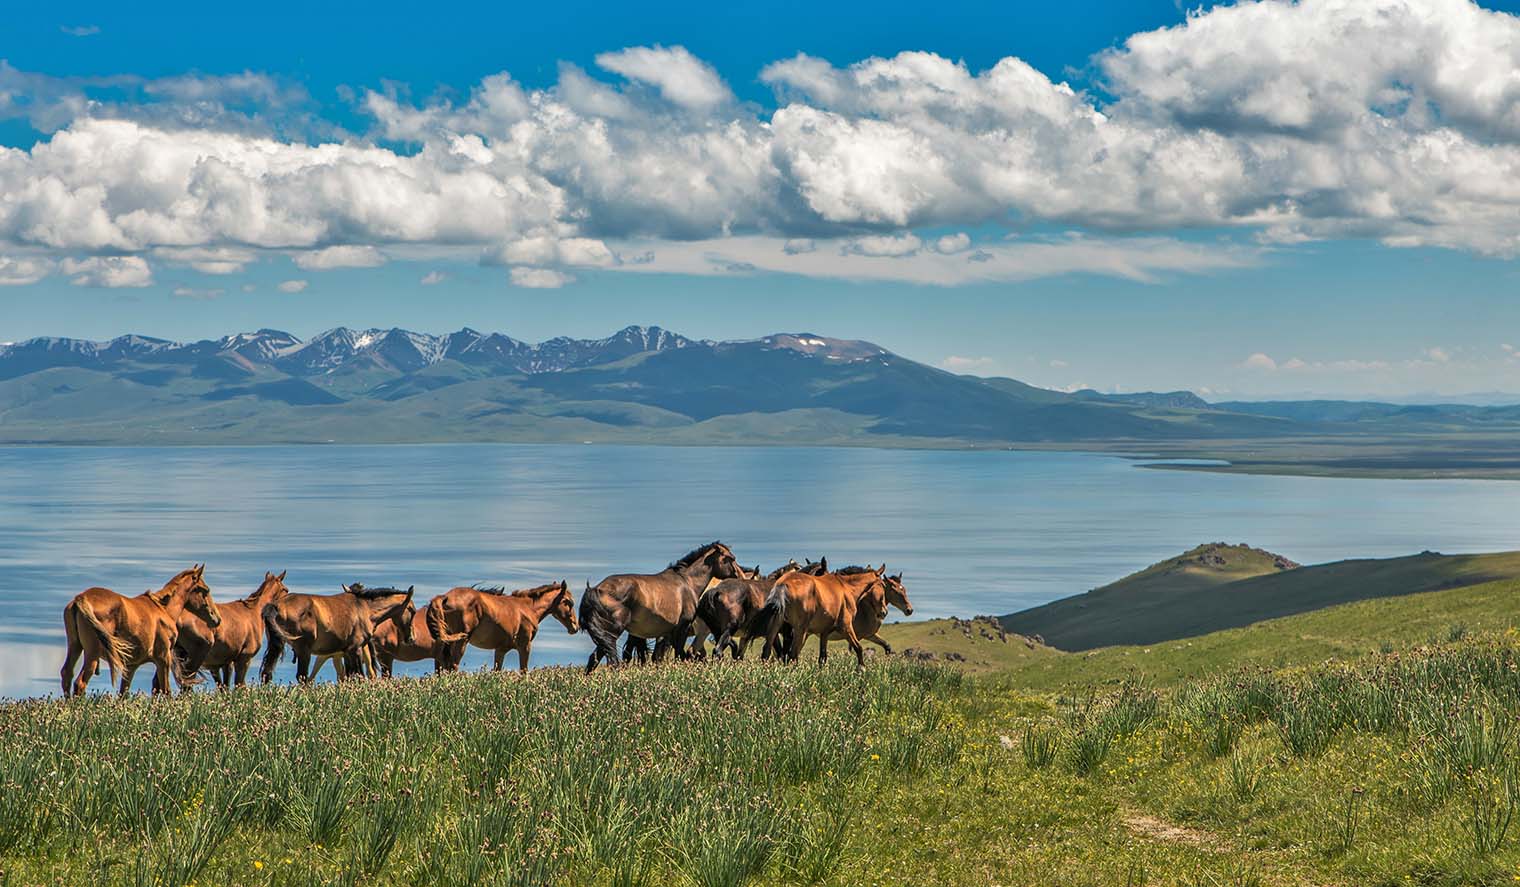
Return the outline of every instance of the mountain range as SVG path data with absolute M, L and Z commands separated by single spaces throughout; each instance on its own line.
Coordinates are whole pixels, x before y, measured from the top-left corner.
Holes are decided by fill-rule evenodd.
M 1520 426 L 1520 407 L 1427 406 L 1334 402 L 1210 404 L 1191 392 L 1111 394 L 1046 390 L 1011 379 L 959 375 L 907 359 L 871 342 L 788 332 L 742 341 L 695 340 L 661 328 L 631 326 L 602 339 L 555 338 L 536 343 L 468 329 L 436 336 L 399 329 L 333 329 L 307 340 L 271 328 L 185 344 L 133 334 L 102 342 L 65 338 L 37 338 L 0 346 L 0 441 L 16 443 L 191 443 L 501 441 L 854 444 L 927 446 L 1108 443 L 1254 439 L 1345 432 L 1498 429 Z

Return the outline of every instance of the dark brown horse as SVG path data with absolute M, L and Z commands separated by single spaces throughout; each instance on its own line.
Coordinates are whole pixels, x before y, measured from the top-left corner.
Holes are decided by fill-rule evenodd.
M 618 665 L 617 640 L 624 631 L 641 638 L 659 638 L 686 659 L 685 641 L 695 618 L 696 600 L 712 578 L 725 579 L 740 575 L 737 562 L 731 550 L 721 542 L 715 541 L 696 549 L 657 574 L 618 574 L 605 578 L 594 587 L 588 585 L 580 604 L 580 620 L 597 645 L 587 662 L 587 672 L 593 670 L 601 659 Z
M 218 607 L 222 622 L 214 628 L 188 610 L 179 617 L 176 649 L 185 673 L 192 676 L 203 669 L 208 671 L 219 688 L 244 685 L 249 666 L 263 644 L 264 634 L 263 607 L 289 593 L 283 582 L 287 572 L 283 571 L 277 575 L 268 571 L 257 589 L 246 598 L 224 603 Z
M 174 651 L 180 616 L 188 610 L 214 629 L 222 620 L 203 577 L 204 565 L 197 565 L 172 577 L 161 589 L 130 598 L 101 587 L 91 587 L 73 598 L 64 609 L 64 625 L 67 642 L 66 658 L 60 673 L 64 696 L 82 694 L 104 659 L 108 666 L 114 684 L 120 671 L 120 693 L 126 695 L 137 668 L 150 661 L 157 667 L 152 689 L 155 694 L 171 693 L 170 674 L 188 683 L 189 677 L 182 670 Z M 84 659 L 76 680 L 72 670 L 82 654 Z
M 370 653 L 370 642 L 378 625 L 386 621 L 394 621 L 404 640 L 410 641 L 415 608 L 412 604 L 413 587 L 404 591 L 392 588 L 366 588 L 356 583 L 333 595 L 290 594 L 265 606 L 263 616 L 268 635 L 268 646 L 261 667 L 262 681 L 268 683 L 287 643 L 293 647 L 299 681 L 308 682 L 316 675 L 310 660 L 318 656 L 317 666 L 328 659 L 334 659 L 340 678 L 345 677 L 345 653 L 358 656 L 362 668 L 373 674 L 374 668 Z
M 733 658 L 742 659 L 752 641 L 766 635 L 768 626 L 762 615 L 767 597 L 781 576 L 796 570 L 817 576 L 827 572 L 827 562 L 825 558 L 816 563 L 809 561 L 805 567 L 793 560 L 764 576 L 720 580 L 709 587 L 698 600 L 697 617 L 715 636 L 714 658 L 719 658 L 726 647 Z
M 859 602 L 875 586 L 884 586 L 883 569 L 853 568 L 817 576 L 794 572 L 781 577 L 772 589 L 766 601 L 767 648 L 774 648 L 783 623 L 789 625 L 792 633 L 787 658 L 793 662 L 797 659 L 808 636 L 813 633 L 825 638 L 837 633 L 848 643 L 860 667 L 864 666 L 864 652 L 855 630 L 855 617 Z M 820 663 L 826 662 L 827 642 L 820 644 Z M 881 617 L 885 615 L 884 603 L 881 608 Z
M 500 671 L 506 652 L 514 649 L 518 652 L 520 671 L 527 672 L 532 642 L 543 620 L 552 614 L 572 635 L 578 630 L 574 600 L 565 581 L 504 594 L 495 590 L 470 587 L 457 588 L 431 601 L 426 613 L 428 628 L 441 645 L 465 644 L 494 652 L 494 669 Z M 459 659 L 451 656 L 453 667 L 457 667 Z

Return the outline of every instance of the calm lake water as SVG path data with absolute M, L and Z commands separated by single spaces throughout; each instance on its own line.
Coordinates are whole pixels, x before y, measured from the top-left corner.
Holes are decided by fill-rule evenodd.
M 883 561 L 903 572 L 918 617 L 1006 613 L 1089 589 L 1204 541 L 1246 541 L 1306 563 L 1353 557 L 1511 549 L 1520 545 L 1520 487 L 1506 482 L 1289 478 L 1146 470 L 1118 458 L 1077 454 L 794 448 L 690 448 L 490 445 L 215 448 L 0 448 L 0 577 L 9 616 L 0 629 L 0 696 L 55 694 L 62 653 L 61 610 L 72 594 L 97 583 L 131 595 L 160 585 L 180 569 L 204 560 L 213 594 L 228 599 L 249 594 L 266 570 L 286 570 L 292 591 L 330 593 L 342 582 L 417 586 L 421 601 L 461 583 L 488 582 L 515 588 L 565 578 L 577 589 L 614 571 L 655 571 L 698 544 L 722 537 L 748 566 L 827 554 L 832 565 Z M 590 642 L 548 621 L 535 644 L 533 664 L 584 662 Z M 466 667 L 480 666 L 488 654 L 473 650 Z M 149 688 L 151 669 L 142 670 L 136 686 Z

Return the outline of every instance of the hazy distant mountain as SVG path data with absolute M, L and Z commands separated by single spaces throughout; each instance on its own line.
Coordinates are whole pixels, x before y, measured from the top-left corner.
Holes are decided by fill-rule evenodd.
M 1138 442 L 1296 434 L 1360 420 L 1431 428 L 1454 423 L 1485 427 L 1520 421 L 1520 410 L 1446 406 L 1426 408 L 1376 404 L 1209 404 L 1189 392 L 1114 394 L 1049 391 L 1011 379 L 960 376 L 904 358 L 873 343 L 804 333 L 779 333 L 752 341 L 696 341 L 657 327 L 630 327 L 601 339 L 556 338 L 537 343 L 466 329 L 440 336 L 397 329 L 332 329 L 306 341 L 271 328 L 183 344 L 135 335 L 99 342 L 62 338 L 39 338 L 0 347 L 0 441 L 191 442 L 514 440 L 992 445 L 1026 442 Z

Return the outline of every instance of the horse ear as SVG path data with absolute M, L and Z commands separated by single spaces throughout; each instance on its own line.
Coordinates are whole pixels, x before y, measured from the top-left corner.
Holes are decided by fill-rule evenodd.
M 352 589 L 350 585 L 340 583 L 340 587 L 343 591 L 347 593 L 351 593 Z
M 281 581 L 283 581 L 287 575 L 288 569 L 282 571 L 276 578 Z
M 406 594 L 408 599 L 412 597 L 415 591 L 415 585 L 410 585 L 407 590 Z
M 204 563 L 194 566 L 193 571 L 197 578 L 201 578 L 203 575 L 205 567 Z

